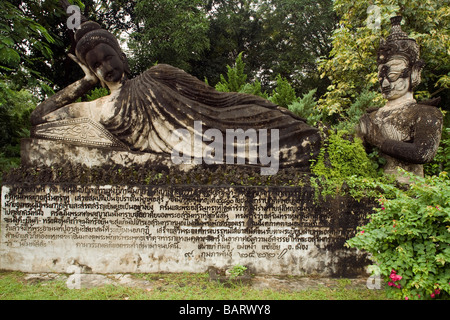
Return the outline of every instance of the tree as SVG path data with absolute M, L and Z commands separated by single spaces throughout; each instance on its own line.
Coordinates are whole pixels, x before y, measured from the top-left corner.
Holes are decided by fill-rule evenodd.
M 298 93 L 305 93 L 319 86 L 318 92 L 322 93 L 326 92 L 327 82 L 317 76 L 317 61 L 319 57 L 328 55 L 331 48 L 330 36 L 338 20 L 333 12 L 331 0 L 246 0 L 210 0 L 207 7 L 210 24 L 209 36 L 210 40 L 210 49 L 205 51 L 203 59 L 195 64 L 194 71 L 198 77 L 206 76 L 211 84 L 215 84 L 220 81 L 219 75 L 226 72 L 225 66 L 233 64 L 239 54 L 243 52 L 243 58 L 246 62 L 246 73 L 251 81 L 258 79 L 266 91 L 275 88 L 278 75 L 280 75 L 291 83 Z
M 2 1 L 0 4 L 0 76 L 2 80 L 9 79 L 13 81 L 16 86 L 21 87 L 41 85 L 45 88 L 45 84 L 39 80 L 43 80 L 42 75 L 36 70 L 36 66 L 39 61 L 51 60 L 53 52 L 50 48 L 50 44 L 54 42 L 53 38 L 43 26 L 35 20 L 31 8 L 37 4 L 32 1 L 26 3 L 21 1 Z M 40 58 L 35 57 L 36 52 Z
M 192 70 L 194 75 L 201 79 L 206 77 L 213 86 L 221 80 L 219 76 L 227 71 L 226 66 L 233 65 L 240 53 L 246 62 L 245 67 L 245 73 L 249 75 L 249 81 L 254 80 L 256 74 L 260 68 L 260 62 L 257 57 L 260 43 L 263 35 L 264 21 L 257 11 L 259 0 L 209 0 L 206 4 L 205 9 L 207 13 L 209 24 L 209 29 L 208 36 L 210 44 L 209 48 L 203 52 L 201 59 L 192 62 L 193 66 Z
M 96 5 L 93 11 L 88 12 L 89 15 L 94 15 L 95 20 L 99 21 L 108 28 L 109 31 L 119 35 L 121 33 L 125 33 L 129 35 L 135 32 L 140 32 L 141 30 L 137 23 L 135 8 L 137 1 L 135 0 L 96 0 Z
M 27 89 L 15 90 L 14 85 L 7 81 L 0 81 L 0 174 L 11 167 L 20 165 L 20 139 L 29 136 L 30 130 L 30 123 L 29 118 L 32 111 L 35 107 L 38 99 L 34 96 Z
M 332 48 L 330 39 L 338 21 L 336 16 L 332 9 L 332 0 L 275 0 L 271 1 L 262 1 L 259 10 L 265 21 L 263 41 L 258 51 L 260 54 L 258 58 L 261 62 L 261 75 L 263 84 L 274 80 L 279 74 L 288 80 L 296 90 L 298 94 L 305 94 L 314 89 L 320 94 L 324 93 L 328 85 L 327 80 L 323 80 L 318 77 L 317 64 L 318 59 L 327 56 Z
M 13 166 L 17 166 L 20 162 L 20 139 L 29 136 L 29 116 L 38 101 L 37 97 L 41 90 L 48 92 L 52 91 L 48 85 L 49 81 L 40 71 L 38 65 L 43 62 L 51 61 L 53 56 L 51 46 L 55 41 L 46 28 L 37 21 L 33 12 L 37 3 L 33 1 L 26 2 L 20 1 L 1 1 L 0 6 L 0 172 L 6 170 Z
M 129 42 L 129 46 L 133 53 L 131 60 L 131 68 L 137 73 L 141 73 L 156 63 L 167 63 L 191 72 L 190 61 L 195 61 L 200 59 L 202 51 L 209 47 L 209 40 L 207 35 L 208 29 L 208 21 L 204 9 L 204 0 L 138 0 L 135 7 L 135 16 L 139 31 L 132 34 Z
M 334 9 L 340 18 L 339 28 L 334 31 L 332 39 L 333 43 L 333 48 L 328 59 L 323 59 L 320 64 L 321 76 L 332 81 L 326 93 L 319 102 L 320 108 L 329 115 L 341 115 L 357 98 L 359 93 L 367 89 L 377 92 L 379 87 L 377 73 L 376 58 L 381 37 L 386 38 L 390 31 L 390 17 L 399 14 L 403 16 L 402 29 L 418 42 L 421 48 L 421 58 L 425 60 L 426 65 L 422 75 L 422 84 L 416 89 L 416 98 L 430 98 L 439 95 L 443 98 L 441 106 L 447 109 L 450 103 L 450 57 L 448 53 L 450 42 L 450 11 L 449 0 L 408 1 L 404 0 L 376 0 L 369 2 L 364 2 L 345 0 L 335 0 Z M 379 26 L 372 21 L 374 17 L 378 18 Z M 379 93 L 376 100 L 383 99 Z

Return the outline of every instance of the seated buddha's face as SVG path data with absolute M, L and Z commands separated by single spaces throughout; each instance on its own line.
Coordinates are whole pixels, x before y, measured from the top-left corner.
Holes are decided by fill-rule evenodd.
M 116 51 L 109 45 L 104 43 L 100 43 L 87 53 L 85 58 L 86 62 L 92 71 L 96 74 L 100 81 L 107 83 L 114 83 L 118 82 L 122 79 L 124 72 L 124 66 L 122 61 Z
M 408 64 L 407 60 L 401 57 L 394 57 L 387 62 L 387 63 L 379 65 L 378 70 L 378 75 L 382 93 L 385 98 L 389 100 L 394 100 L 400 98 L 406 94 L 410 90 L 411 84 L 411 70 Z

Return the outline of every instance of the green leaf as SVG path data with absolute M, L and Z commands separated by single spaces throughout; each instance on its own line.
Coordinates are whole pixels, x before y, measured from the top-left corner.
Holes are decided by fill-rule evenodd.
M 21 60 L 19 53 L 13 49 L 5 47 L 4 47 L 0 49 L 0 61 L 4 64 L 9 67 L 13 67 L 13 68 L 18 66 Z

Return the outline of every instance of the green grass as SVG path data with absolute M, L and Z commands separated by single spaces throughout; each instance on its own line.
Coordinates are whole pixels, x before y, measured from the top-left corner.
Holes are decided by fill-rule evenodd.
M 81 289 L 71 290 L 67 288 L 64 280 L 57 280 L 29 283 L 23 278 L 27 275 L 19 272 L 0 272 L 0 300 L 382 300 L 387 299 L 383 290 L 375 290 L 348 288 L 349 280 L 340 280 L 337 287 L 333 288 L 321 287 L 317 289 L 309 289 L 297 292 L 293 292 L 278 290 L 256 290 L 245 284 L 225 284 L 209 281 L 208 274 L 137 274 L 133 276 L 150 281 L 150 288 L 135 288 L 112 285 L 88 289 Z

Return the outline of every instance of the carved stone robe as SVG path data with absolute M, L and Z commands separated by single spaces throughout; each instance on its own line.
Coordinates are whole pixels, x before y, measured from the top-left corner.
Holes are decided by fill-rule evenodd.
M 203 82 L 179 69 L 168 65 L 160 64 L 151 68 L 138 77 L 125 81 L 109 118 L 102 121 L 104 127 L 133 150 L 142 152 L 171 153 L 174 147 L 174 142 L 170 139 L 174 130 L 185 129 L 194 134 L 194 121 L 201 121 L 203 130 L 218 129 L 225 134 L 227 129 L 266 129 L 269 135 L 272 129 L 279 129 L 280 167 L 292 166 L 309 168 L 309 160 L 318 154 L 320 147 L 320 136 L 317 129 L 308 125 L 300 118 L 288 110 L 280 107 L 265 99 L 252 95 L 237 93 L 225 93 L 217 91 Z

